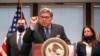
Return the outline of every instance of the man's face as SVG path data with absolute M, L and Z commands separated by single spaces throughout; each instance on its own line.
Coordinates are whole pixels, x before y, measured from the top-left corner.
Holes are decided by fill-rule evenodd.
M 41 13 L 39 17 L 39 22 L 43 27 L 47 27 L 51 24 L 52 16 L 51 18 L 50 13 L 46 12 L 45 13 Z
M 18 20 L 17 25 L 17 27 L 21 25 L 25 26 L 24 27 L 25 30 L 27 26 L 26 25 L 25 20 Z

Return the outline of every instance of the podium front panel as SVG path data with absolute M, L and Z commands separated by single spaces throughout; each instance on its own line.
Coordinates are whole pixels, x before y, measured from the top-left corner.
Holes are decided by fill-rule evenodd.
M 75 53 L 75 45 L 71 45 L 65 44 L 67 43 L 62 40 L 58 38 L 51 38 L 47 40 L 42 44 L 32 43 L 32 56 L 76 56 Z
M 38 44 L 32 43 L 32 56 L 42 56 L 41 53 L 41 48 L 42 44 Z

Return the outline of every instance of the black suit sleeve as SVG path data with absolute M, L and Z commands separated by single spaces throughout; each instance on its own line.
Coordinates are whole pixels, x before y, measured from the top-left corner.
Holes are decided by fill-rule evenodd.
M 85 45 L 80 42 L 78 42 L 77 45 L 77 50 L 76 48 L 77 56 L 85 56 L 86 55 L 85 52 L 84 47 L 85 49 Z
M 26 30 L 25 36 L 24 34 L 23 41 L 26 43 L 31 43 L 33 41 L 34 33 L 33 35 L 34 31 L 33 31 L 29 28 Z
M 80 45 L 81 44 L 77 43 L 77 48 L 76 53 L 77 51 L 77 56 L 81 55 L 79 54 L 80 52 Z
M 61 31 L 62 35 L 61 36 L 64 41 L 68 44 L 71 44 L 70 40 L 69 40 L 64 31 L 64 29 L 62 25 L 61 27 Z
M 6 46 L 7 52 L 7 56 L 11 56 L 11 48 L 9 40 L 10 41 L 9 39 L 11 38 L 7 37 L 6 42 Z

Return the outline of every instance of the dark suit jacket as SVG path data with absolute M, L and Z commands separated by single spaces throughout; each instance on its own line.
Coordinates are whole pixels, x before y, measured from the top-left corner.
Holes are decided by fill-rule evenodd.
M 39 43 L 43 43 L 46 39 L 45 33 L 43 27 L 39 24 L 38 23 L 36 27 L 33 32 L 30 28 L 26 31 L 26 33 L 23 39 L 24 39 L 24 42 L 28 43 L 32 42 Z M 51 33 L 50 37 L 57 37 L 55 36 L 60 35 L 60 38 L 64 40 L 66 43 L 70 44 L 70 40 L 66 37 L 63 26 L 55 24 L 51 24 Z
M 30 51 L 31 47 L 31 43 L 27 43 L 27 44 L 23 42 L 21 50 L 18 50 L 17 44 L 16 41 L 16 33 L 12 33 L 14 34 L 8 36 L 6 41 L 7 49 L 7 56 L 29 56 Z
M 77 55 L 80 56 L 86 56 L 86 45 L 79 42 L 77 45 Z M 93 47 L 92 48 L 92 54 L 91 52 L 92 55 L 90 56 L 100 56 L 100 42 L 97 42 L 95 46 Z

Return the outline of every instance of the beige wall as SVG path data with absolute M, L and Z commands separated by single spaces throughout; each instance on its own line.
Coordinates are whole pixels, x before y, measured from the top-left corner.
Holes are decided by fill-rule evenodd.
M 56 2 L 100 2 L 100 0 L 22 0 L 23 3 L 42 3 L 53 2 L 53 3 Z M 16 0 L 0 0 L 0 3 L 16 3 L 18 1 Z

